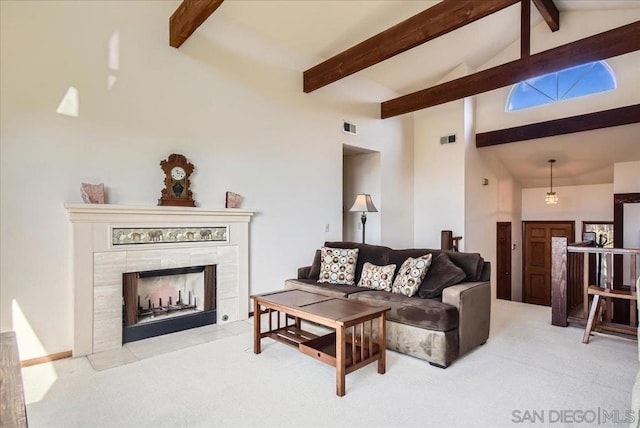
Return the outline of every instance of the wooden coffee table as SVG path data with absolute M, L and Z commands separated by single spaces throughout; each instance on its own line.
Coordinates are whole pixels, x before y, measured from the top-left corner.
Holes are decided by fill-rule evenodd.
M 375 361 L 378 361 L 378 373 L 385 374 L 385 314 L 391 308 L 372 306 L 342 298 L 335 298 L 300 290 L 289 290 L 250 296 L 254 299 L 254 353 L 261 354 L 261 338 L 267 337 L 296 348 L 305 354 L 330 365 L 336 367 L 336 392 L 340 397 L 345 395 L 345 375 Z M 301 329 L 301 319 L 334 329 L 334 332 L 320 336 Z M 261 328 L 261 313 L 268 313 L 268 330 L 263 332 Z M 378 324 L 377 341 L 373 340 L 373 324 L 376 319 Z

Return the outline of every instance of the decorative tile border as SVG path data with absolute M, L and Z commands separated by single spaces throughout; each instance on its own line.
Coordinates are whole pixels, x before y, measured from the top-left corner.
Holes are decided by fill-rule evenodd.
M 228 242 L 228 226 L 219 226 L 217 227 L 184 227 L 152 228 L 112 228 L 112 234 L 111 238 L 113 246 L 122 245 L 157 244 L 164 243 L 195 242 Z

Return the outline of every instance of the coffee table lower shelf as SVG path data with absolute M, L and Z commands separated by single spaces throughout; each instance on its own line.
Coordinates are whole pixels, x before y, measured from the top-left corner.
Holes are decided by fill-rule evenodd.
M 332 366 L 337 368 L 336 349 L 336 332 L 325 335 L 300 343 L 299 348 L 301 352 L 307 355 Z M 379 348 L 377 344 L 371 344 L 371 347 L 363 346 L 358 342 L 354 345 L 351 337 L 347 337 L 345 347 L 345 372 L 348 374 L 378 359 L 379 352 Z
M 336 350 L 336 335 L 335 331 L 321 336 L 319 336 L 294 326 L 287 326 L 282 328 L 263 333 L 263 337 L 268 337 L 274 340 L 298 349 L 304 354 L 316 359 L 333 367 L 337 367 Z M 361 340 L 357 337 L 355 347 L 353 344 L 353 338 L 350 336 L 345 338 L 345 371 L 347 374 L 377 360 L 379 355 L 379 348 L 378 344 L 369 342 L 369 346 L 362 346 Z

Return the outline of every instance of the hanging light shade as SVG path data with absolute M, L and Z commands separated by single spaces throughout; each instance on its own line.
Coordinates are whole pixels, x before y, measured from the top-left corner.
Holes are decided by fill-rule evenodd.
M 557 204 L 558 202 L 558 198 L 556 194 L 553 190 L 553 165 L 556 161 L 555 159 L 551 159 L 548 161 L 550 165 L 550 191 L 546 193 L 546 195 L 545 200 L 546 204 Z

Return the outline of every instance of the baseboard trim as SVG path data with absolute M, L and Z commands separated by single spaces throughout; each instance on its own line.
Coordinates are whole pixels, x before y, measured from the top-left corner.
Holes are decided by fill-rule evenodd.
M 21 366 L 22 368 L 40 364 L 50 362 L 61 359 L 69 358 L 72 357 L 72 351 L 66 351 L 58 353 L 52 354 L 45 356 L 21 361 Z

